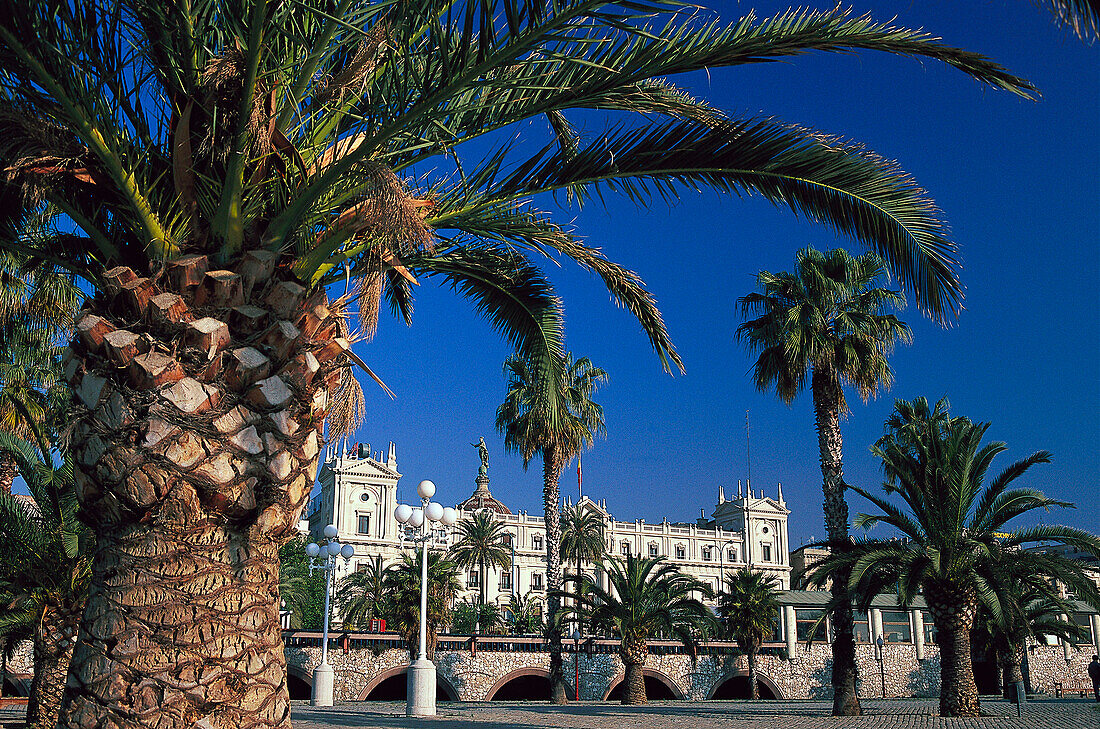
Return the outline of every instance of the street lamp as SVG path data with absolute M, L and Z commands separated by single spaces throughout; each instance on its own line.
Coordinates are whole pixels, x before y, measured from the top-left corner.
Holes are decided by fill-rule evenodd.
M 325 525 L 323 531 L 325 543 L 308 543 L 303 550 L 310 559 L 310 571 L 317 569 L 324 570 L 326 575 L 321 663 L 314 669 L 311 704 L 317 706 L 333 706 L 334 671 L 328 660 L 328 637 L 330 614 L 330 596 L 334 571 L 336 567 L 336 558 L 341 555 L 346 563 L 354 555 L 354 547 L 349 544 L 341 544 L 335 539 L 338 531 L 334 525 Z M 320 558 L 320 564 L 314 564 L 314 560 Z
M 719 547 L 720 553 L 720 570 L 721 576 L 719 582 L 718 596 L 720 600 L 724 585 L 726 575 L 726 571 L 724 561 L 726 551 L 729 545 L 736 545 L 741 542 L 733 539 L 728 539 Z M 718 527 L 717 532 L 718 539 L 721 539 L 721 535 L 722 529 Z
M 572 634 L 572 638 L 575 646 L 575 655 L 574 659 L 575 667 L 575 680 L 574 684 L 575 692 L 575 701 L 579 701 L 579 642 L 581 638 L 581 634 L 579 630 L 575 629 Z
M 876 657 L 880 666 L 880 674 L 882 697 L 884 700 L 886 697 L 886 690 L 884 664 L 884 640 L 880 635 L 876 641 Z
M 422 502 L 420 508 L 402 504 L 395 508 L 395 517 L 401 526 L 400 531 L 402 543 L 406 540 L 422 546 L 420 617 L 419 634 L 419 655 L 417 660 L 410 662 L 407 674 L 407 716 L 436 716 L 436 667 L 427 657 L 426 649 L 427 635 L 426 622 L 428 589 L 427 582 L 428 551 L 433 542 L 446 543 L 446 527 L 452 527 L 457 521 L 457 511 L 450 507 L 445 508 L 438 503 L 430 501 L 436 490 L 434 483 L 429 480 L 422 480 L 418 486 L 417 492 Z M 437 523 L 443 525 L 443 529 L 432 528 Z

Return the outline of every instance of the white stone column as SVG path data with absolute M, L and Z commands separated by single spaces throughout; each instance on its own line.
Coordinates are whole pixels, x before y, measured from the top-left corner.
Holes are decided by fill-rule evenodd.
M 794 656 L 797 642 L 797 629 L 795 607 L 786 604 L 783 608 L 783 615 L 786 644 L 789 658 Z
M 1073 652 L 1074 649 L 1072 643 L 1069 639 L 1062 639 L 1063 653 L 1065 661 L 1069 661 L 1072 660 Z M 1063 615 L 1063 619 L 1068 622 L 1072 622 L 1071 616 L 1067 615 Z
M 911 621 L 912 625 L 916 659 L 920 661 L 925 659 L 924 624 L 922 610 L 911 610 Z
M 883 637 L 883 627 L 881 610 L 876 608 L 870 608 L 871 632 L 871 643 L 877 643 L 878 638 Z

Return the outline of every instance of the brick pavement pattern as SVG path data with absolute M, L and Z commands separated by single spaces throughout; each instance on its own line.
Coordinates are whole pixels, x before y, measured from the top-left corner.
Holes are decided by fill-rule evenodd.
M 975 719 L 937 717 L 938 700 L 862 700 L 866 716 L 851 718 L 829 716 L 832 703 L 819 701 L 748 702 L 744 701 L 654 702 L 642 707 L 627 707 L 607 702 L 583 702 L 560 707 L 531 702 L 440 702 L 438 717 L 430 721 L 405 718 L 403 702 L 369 702 L 345 703 L 332 707 L 310 707 L 307 702 L 294 702 L 292 723 L 296 729 L 337 729 L 341 727 L 443 729 L 707 729 L 711 727 L 737 729 L 1100 729 L 1100 705 L 1081 699 L 1031 701 L 1025 705 L 1022 718 L 1017 718 L 1014 703 L 982 698 L 983 717 Z

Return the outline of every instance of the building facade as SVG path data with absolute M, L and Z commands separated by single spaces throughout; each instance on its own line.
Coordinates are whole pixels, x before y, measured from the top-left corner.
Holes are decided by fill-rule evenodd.
M 779 486 L 775 497 L 739 487 L 736 498 L 726 499 L 722 488 L 709 516 L 704 508 L 695 523 L 648 523 L 643 519 L 625 521 L 617 519 L 608 511 L 605 501 L 582 497 L 574 506 L 595 512 L 604 521 L 608 554 L 667 558 L 685 572 L 709 584 L 717 592 L 723 574 L 737 568 L 748 568 L 772 575 L 781 589 L 790 588 L 787 528 L 788 511 Z M 356 553 L 347 564 L 338 559 L 337 579 L 363 567 L 379 555 L 387 565 L 397 560 L 403 547 L 394 511 L 399 502 L 397 491 L 400 479 L 394 443 L 390 443 L 386 454 L 372 452 L 368 444 L 329 450 L 318 475 L 319 490 L 306 512 L 311 539 L 320 539 L 324 526 L 332 522 L 337 528 L 339 542 L 353 545 Z M 542 514 L 512 510 L 492 496 L 487 472 L 476 476 L 473 493 L 457 506 L 461 519 L 486 508 L 504 523 L 514 554 L 511 570 L 490 570 L 487 577 L 487 599 L 503 607 L 512 595 L 545 594 L 545 528 Z M 461 599 L 474 600 L 479 591 L 480 575 L 474 570 L 464 577 L 466 592 Z M 584 565 L 584 569 L 602 582 L 604 578 L 598 566 Z

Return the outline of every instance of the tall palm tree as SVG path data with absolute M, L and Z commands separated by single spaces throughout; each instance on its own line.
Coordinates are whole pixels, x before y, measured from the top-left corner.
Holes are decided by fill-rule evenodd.
M 560 606 L 562 543 L 559 486 L 559 480 L 566 463 L 593 443 L 595 436 L 605 434 L 602 407 L 591 399 L 598 386 L 608 378 L 605 371 L 594 366 L 588 358 L 575 359 L 567 352 L 563 361 L 564 378 L 558 380 L 529 358 L 517 354 L 505 360 L 504 369 L 509 378 L 507 393 L 497 412 L 496 426 L 504 435 L 505 450 L 520 453 L 525 469 L 536 454 L 542 455 L 543 464 L 543 495 L 546 544 L 547 619 L 549 635 L 551 702 L 563 705 L 567 700 L 563 669 L 561 625 L 557 615 Z M 560 394 L 551 401 L 544 394 L 548 389 Z
M 1083 41 L 1094 42 L 1100 37 L 1100 3 L 1095 0 L 1038 0 L 1037 4 L 1047 9 L 1053 16 L 1056 23 L 1060 26 L 1068 27 L 1074 35 Z
M 779 613 L 779 605 L 777 598 L 778 583 L 774 578 L 745 569 L 739 569 L 728 575 L 725 581 L 725 592 L 719 597 L 718 614 L 721 620 L 722 631 L 736 642 L 747 657 L 749 674 L 750 698 L 754 700 L 760 698 L 757 682 L 757 655 L 763 642 L 773 634 Z
M 451 548 L 451 559 L 463 569 L 477 568 L 479 576 L 479 603 L 483 608 L 487 603 L 488 568 L 496 567 L 505 570 L 511 567 L 511 549 L 507 544 L 508 532 L 503 522 L 496 519 L 492 511 L 485 509 L 473 513 L 469 518 L 460 520 L 455 529 L 457 539 Z
M 419 550 L 415 553 L 403 553 L 400 560 L 387 569 L 384 582 L 389 596 L 388 619 L 393 623 L 392 627 L 406 642 L 411 658 L 419 653 L 420 590 L 421 586 L 421 554 Z M 439 552 L 428 552 L 428 590 L 426 624 L 427 647 L 426 651 L 430 661 L 433 657 L 438 641 L 438 632 L 451 621 L 451 606 L 461 589 L 458 566 Z
M 753 376 L 756 387 L 764 393 L 773 386 L 778 397 L 789 405 L 804 388 L 808 374 L 811 382 L 823 482 L 825 524 L 830 550 L 840 552 L 849 544 L 847 503 L 844 494 L 842 442 L 839 420 L 847 408 L 842 385 L 854 387 L 864 401 L 891 385 L 894 378 L 887 357 L 896 342 L 911 342 L 910 328 L 887 310 L 904 305 L 902 294 L 876 285 L 885 272 L 883 260 L 873 252 L 854 257 L 841 248 L 824 253 L 807 247 L 798 253 L 794 273 L 761 271 L 756 279 L 760 290 L 739 299 L 744 315 L 758 314 L 738 327 L 738 336 L 758 355 Z M 841 574 L 832 584 L 835 608 L 832 614 L 834 629 L 832 675 L 834 715 L 859 715 L 853 614 L 845 593 L 847 578 Z
M 844 11 L 789 11 L 761 20 L 751 13 L 730 25 L 686 16 L 666 1 L 504 0 L 381 2 L 377 0 L 85 0 L 80 2 L 0 0 L 0 169 L 29 196 L 22 204 L 57 207 L 67 219 L 33 255 L 85 279 L 93 289 L 66 362 L 69 383 L 81 397 L 72 437 L 79 497 L 98 534 L 133 534 L 133 541 L 103 540 L 85 624 L 112 625 L 112 634 L 83 635 L 63 724 L 135 723 L 118 696 L 146 695 L 141 701 L 162 725 L 214 721 L 249 727 L 287 724 L 286 682 L 236 677 L 277 675 L 284 660 L 273 602 L 278 546 L 291 536 L 306 502 L 332 393 L 354 393 L 348 368 L 367 364 L 350 350 L 347 300 L 329 301 L 324 287 L 354 277 L 366 336 L 383 301 L 402 318 L 411 316 L 411 285 L 429 277 L 457 289 L 555 385 L 562 377 L 560 303 L 528 255 L 557 251 L 601 277 L 615 299 L 636 315 L 666 369 L 680 366 L 654 301 L 635 274 L 609 261 L 526 202 L 544 192 L 566 191 L 580 198 L 617 188 L 642 201 L 687 185 L 759 194 L 883 252 L 923 310 L 944 319 L 960 307 L 953 242 L 928 197 L 902 169 L 859 145 L 769 118 L 733 119 L 684 93 L 665 77 L 716 66 L 750 64 L 818 51 L 875 50 L 942 61 L 991 86 L 1029 97 L 1034 87 L 981 55 L 946 46 L 933 36 Z M 565 115 L 576 109 L 634 112 L 628 124 L 583 140 Z M 548 119 L 545 147 L 512 144 L 507 128 L 536 117 Z M 460 164 L 472 140 L 497 144 L 497 152 Z M 209 624 L 236 626 L 224 640 L 208 640 Z M 28 253 L 26 242 L 4 237 L 0 249 Z M 561 393 L 554 386 L 541 393 L 550 408 Z M 164 661 L 150 669 L 139 660 L 156 652 Z M 208 678 L 187 686 L 163 676 Z M 254 569 L 240 570 L 241 553 Z
M 883 435 L 871 449 L 881 459 L 886 479 L 883 487 L 886 497 L 875 496 L 856 486 L 849 486 L 881 510 L 877 515 L 860 514 L 854 523 L 862 528 L 884 523 L 901 532 L 905 540 L 865 540 L 842 553 L 831 555 L 814 568 L 815 581 L 843 569 L 851 569 L 849 585 L 864 610 L 876 593 L 895 589 L 904 605 L 922 591 L 939 635 L 941 678 L 940 712 L 944 716 L 978 716 L 979 702 L 971 664 L 970 630 L 981 605 L 997 620 L 1011 609 L 1012 592 L 999 588 L 997 554 L 1031 543 L 1049 540 L 1100 555 L 1100 538 L 1083 531 L 1056 525 L 1040 525 L 1008 531 L 1007 522 L 1036 509 L 1072 506 L 1033 489 L 1009 487 L 1035 464 L 1050 462 L 1050 454 L 1041 450 L 1013 464 L 987 482 L 985 478 L 994 458 L 1008 448 L 1001 442 L 980 445 L 989 425 L 949 415 L 946 399 L 931 408 L 923 397 L 912 402 L 898 401 Z M 891 495 L 901 498 L 903 507 L 887 499 Z
M 387 593 L 386 576 L 387 569 L 383 564 L 382 555 L 376 555 L 372 560 L 368 561 L 364 567 L 342 578 L 335 593 L 335 599 L 343 619 L 345 626 L 356 626 L 362 628 L 369 625 L 371 619 L 386 616 L 389 597 Z
M 602 631 L 620 637 L 619 655 L 624 667 L 622 703 L 632 705 L 647 703 L 643 669 L 648 652 L 648 639 L 673 638 L 681 641 L 694 661 L 700 639 L 713 630 L 715 621 L 710 609 L 694 596 L 714 597 L 710 587 L 696 578 L 680 573 L 679 568 L 663 559 L 628 555 L 623 559 L 611 559 L 608 574 L 609 589 L 602 588 L 587 576 L 567 578 L 575 587 L 558 596 L 572 599 L 573 604 L 562 609 L 562 616 L 587 620 L 594 631 Z
M 0 552 L 0 634 L 32 633 L 34 669 L 28 708 L 28 725 L 36 729 L 53 729 L 57 722 L 80 619 L 88 593 L 92 545 L 90 532 L 76 519 L 79 508 L 72 486 L 72 463 L 68 460 L 56 468 L 41 461 L 32 445 L 5 433 L 0 433 L 0 447 L 13 455 L 33 498 L 32 504 L 7 494 L 0 494 L 0 532 L 4 535 Z

